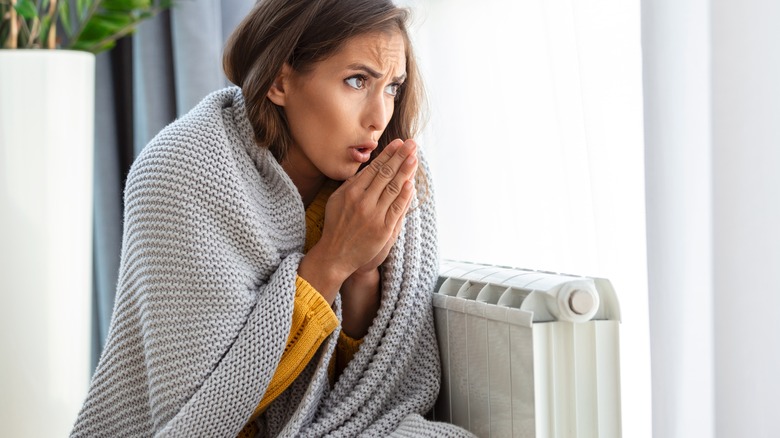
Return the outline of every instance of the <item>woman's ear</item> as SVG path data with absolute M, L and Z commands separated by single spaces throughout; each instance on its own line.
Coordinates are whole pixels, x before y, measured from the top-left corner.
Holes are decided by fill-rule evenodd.
M 279 73 L 274 80 L 266 96 L 275 104 L 279 106 L 285 106 L 289 82 L 292 69 L 288 63 L 284 63 Z

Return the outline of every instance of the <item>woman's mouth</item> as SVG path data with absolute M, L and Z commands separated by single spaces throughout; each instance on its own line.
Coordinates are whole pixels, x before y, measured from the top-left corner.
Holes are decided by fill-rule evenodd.
M 350 147 L 350 153 L 353 160 L 360 163 L 364 163 L 368 162 L 371 156 L 371 152 L 376 148 L 376 144 L 364 144 Z

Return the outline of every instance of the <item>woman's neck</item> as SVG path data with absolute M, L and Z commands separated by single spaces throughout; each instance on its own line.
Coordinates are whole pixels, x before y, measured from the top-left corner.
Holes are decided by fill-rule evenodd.
M 309 174 L 300 171 L 300 168 L 295 166 L 290 160 L 285 159 L 281 164 L 284 170 L 290 178 L 298 190 L 305 208 L 311 204 L 323 186 L 327 179 L 323 174 L 319 173 Z

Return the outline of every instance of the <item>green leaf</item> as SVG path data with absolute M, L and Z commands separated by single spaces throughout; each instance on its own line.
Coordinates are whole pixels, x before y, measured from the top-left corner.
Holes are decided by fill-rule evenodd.
M 78 50 L 82 50 L 86 52 L 90 52 L 96 54 L 114 48 L 116 45 L 116 40 L 112 38 L 104 41 L 90 40 L 91 41 L 83 40 L 78 42 L 70 47 L 71 49 Z
M 92 0 L 76 0 L 76 6 L 77 16 L 80 22 L 85 18 L 85 12 L 92 4 Z M 68 2 L 71 0 L 61 0 Z
M 151 8 L 152 4 L 151 0 L 103 0 L 101 3 L 101 7 L 106 10 L 117 11 L 126 11 L 128 12 L 141 9 L 142 10 Z
M 116 46 L 116 41 L 114 40 L 109 40 L 111 41 L 107 41 L 99 46 L 93 47 L 92 52 L 96 54 L 110 49 Z
M 70 23 L 70 19 L 69 0 L 64 0 L 59 3 L 59 17 L 65 31 L 68 36 L 72 36 L 72 28 Z
M 108 28 L 109 27 L 117 31 L 131 25 L 137 21 L 134 15 L 123 12 L 115 11 L 103 11 L 94 15 L 92 20 L 103 25 Z
M 27 19 L 32 19 L 38 17 L 37 9 L 34 3 L 30 0 L 20 0 L 14 7 L 18 14 Z
M 123 30 L 127 27 L 136 23 L 133 17 L 123 13 L 102 13 L 93 15 L 91 19 L 86 24 L 78 40 L 88 41 L 92 45 L 97 42 L 107 39 Z
M 90 41 L 84 40 L 80 40 L 76 43 L 71 46 L 71 49 L 78 50 L 87 51 L 96 54 L 104 51 L 113 48 L 116 44 L 115 40 L 111 39 L 106 41 L 94 40 Z
M 51 17 L 47 15 L 41 20 L 40 35 L 39 41 L 40 40 L 42 46 L 45 47 L 48 40 L 48 34 L 50 29 L 51 21 Z
M 43 1 L 41 5 L 41 10 L 43 11 L 47 11 L 48 9 L 50 0 L 43 0 Z
M 117 39 L 134 32 L 138 24 L 177 4 L 178 0 L 59 0 L 63 19 L 63 27 L 70 38 L 66 44 L 67 48 L 98 53 L 110 49 L 115 46 Z M 77 14 L 73 13 L 66 18 L 62 12 L 68 12 L 68 6 L 62 6 L 74 1 Z M 55 0 L 33 0 L 38 2 Z M 8 0 L 0 0 L 1 3 Z

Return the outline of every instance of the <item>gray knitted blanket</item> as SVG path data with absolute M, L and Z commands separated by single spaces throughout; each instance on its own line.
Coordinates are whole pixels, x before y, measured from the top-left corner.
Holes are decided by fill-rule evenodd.
M 282 355 L 291 324 L 297 270 L 305 237 L 304 207 L 295 186 L 269 152 L 256 147 L 239 88 L 228 88 L 209 95 L 193 110 L 158 133 L 137 159 L 128 178 L 125 194 L 125 220 L 118 291 L 109 336 L 85 401 L 71 436 L 131 436 L 236 437 L 260 401 Z M 264 436 L 460 436 L 468 433 L 449 425 L 424 421 L 419 415 L 428 411 L 437 397 L 440 373 L 438 353 L 432 321 L 431 295 L 438 273 L 434 208 L 431 195 L 413 203 L 398 240 L 383 268 L 381 307 L 361 347 L 331 391 L 326 372 L 340 330 L 333 333 L 291 387 L 273 402 L 258 422 Z M 421 158 L 423 172 L 429 171 Z

